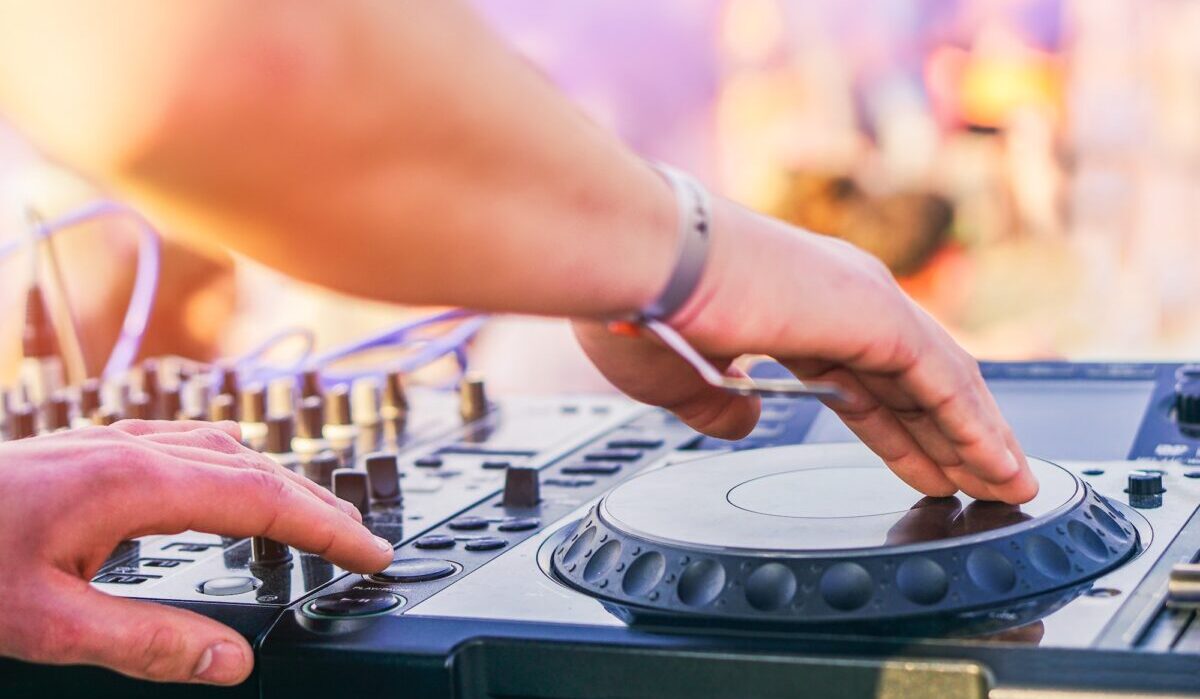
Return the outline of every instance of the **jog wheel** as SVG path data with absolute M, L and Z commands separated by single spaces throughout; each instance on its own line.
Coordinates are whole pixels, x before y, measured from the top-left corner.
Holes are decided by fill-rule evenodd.
M 1075 590 L 1128 560 L 1140 548 L 1137 530 L 1118 510 L 1069 472 L 1045 460 L 1028 460 L 1042 488 L 1033 502 L 1017 507 L 962 496 L 926 498 L 896 478 L 878 457 L 860 444 L 791 446 L 721 454 L 644 473 L 616 487 L 590 510 L 552 554 L 553 572 L 565 583 L 598 599 L 624 619 L 676 623 L 755 625 L 863 624 L 956 614 L 1015 605 L 1062 590 Z

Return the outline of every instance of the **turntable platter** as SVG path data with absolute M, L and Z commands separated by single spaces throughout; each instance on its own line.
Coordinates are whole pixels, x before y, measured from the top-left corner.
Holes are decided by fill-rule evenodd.
M 1138 532 L 1118 511 L 1065 469 L 1043 460 L 1029 460 L 1042 486 L 1036 499 L 1020 508 L 966 497 L 928 498 L 902 483 L 862 444 L 792 446 L 727 453 L 647 472 L 616 487 L 589 512 L 555 552 L 551 564 L 561 580 L 623 610 L 632 618 L 660 617 L 776 623 L 857 622 L 960 612 L 1000 605 L 1080 585 L 1127 560 L 1138 549 Z

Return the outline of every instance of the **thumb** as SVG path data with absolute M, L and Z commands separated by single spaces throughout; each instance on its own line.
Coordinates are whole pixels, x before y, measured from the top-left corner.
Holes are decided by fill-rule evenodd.
M 42 622 L 47 662 L 100 665 L 129 676 L 153 681 L 190 682 L 224 685 L 238 684 L 247 678 L 253 666 L 253 654 L 247 641 L 232 629 L 192 612 L 153 603 L 111 596 L 94 589 L 82 581 L 71 579 L 54 602 L 50 619 Z

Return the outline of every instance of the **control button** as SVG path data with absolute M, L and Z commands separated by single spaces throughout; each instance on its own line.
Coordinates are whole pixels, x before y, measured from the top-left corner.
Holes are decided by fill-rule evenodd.
M 205 552 L 217 546 L 217 544 L 181 542 L 171 542 L 162 547 L 166 550 L 172 550 L 193 553 Z
M 493 537 L 481 537 L 465 541 L 464 548 L 469 551 L 489 551 L 503 548 L 507 543 L 505 540 Z
M 431 455 L 427 456 L 421 457 L 414 461 L 414 466 L 425 468 L 436 468 L 442 466 L 444 462 L 442 458 L 438 456 Z
M 413 542 L 414 547 L 421 549 L 442 549 L 451 548 L 456 544 L 455 539 L 451 536 L 439 534 L 431 534 L 419 538 Z
M 532 467 L 520 467 L 512 466 L 505 471 L 505 483 L 502 496 L 502 503 L 504 507 L 517 508 L 534 508 L 540 501 L 539 474 L 537 469 Z
M 136 563 L 140 567 L 165 568 L 175 568 L 185 563 L 191 562 L 190 560 L 172 559 L 148 558 L 138 559 Z
M 506 519 L 500 522 L 497 527 L 498 531 L 511 532 L 516 532 L 529 530 L 537 528 L 540 524 L 540 519 L 529 517 L 523 518 L 517 517 Z
M 617 463 L 610 463 L 594 462 L 592 463 L 582 463 L 565 465 L 560 469 L 561 473 L 569 475 L 612 475 L 621 470 L 623 464 Z
M 386 374 L 382 394 L 381 416 L 387 420 L 400 422 L 405 420 L 409 410 L 409 404 L 404 387 L 402 374 L 398 372 L 390 372 Z
M 464 423 L 469 423 L 480 419 L 490 411 L 483 378 L 477 374 L 466 374 L 459 385 L 459 407 L 460 415 Z
M 504 460 L 486 460 L 481 463 L 483 469 L 494 470 L 501 470 L 510 467 L 512 462 Z
M 609 441 L 606 445 L 607 449 L 620 450 L 647 450 L 658 449 L 664 445 L 664 440 L 660 439 L 642 438 L 625 438 Z
M 543 485 L 572 488 L 577 488 L 589 486 L 596 483 L 595 478 L 581 477 L 568 477 L 564 478 L 553 477 L 542 480 Z
M 332 388 L 326 396 L 325 415 L 325 421 L 327 425 L 345 426 L 351 424 L 351 407 L 350 386 L 342 384 Z
M 370 497 L 372 501 L 389 506 L 397 505 L 402 501 L 397 459 L 396 455 L 389 453 L 375 453 L 365 456 L 364 461 L 370 487 Z
M 354 505 L 364 517 L 370 512 L 368 478 L 366 472 L 343 468 L 335 470 L 332 475 L 333 494 L 337 497 L 347 501 Z
M 96 577 L 92 582 L 99 583 L 130 585 L 138 585 L 153 579 L 157 579 L 158 576 L 139 575 L 108 573 Z
M 71 403 L 67 396 L 60 392 L 56 392 L 43 406 L 42 416 L 45 429 L 51 431 L 62 429 L 69 427 Z
M 330 617 L 360 617 L 384 613 L 399 606 L 402 598 L 385 590 L 362 588 L 324 595 L 313 600 L 305 606 L 305 610 L 314 615 Z
M 251 562 L 260 565 L 274 565 L 283 563 L 292 559 L 292 555 L 288 546 L 279 542 L 264 537 L 256 536 L 251 538 Z
M 374 580 L 386 583 L 411 583 L 435 580 L 452 575 L 457 570 L 453 563 L 444 560 L 432 558 L 411 558 L 397 560 L 384 570 L 368 577 Z
M 210 579 L 200 584 L 199 591 L 203 594 L 214 596 L 227 596 L 247 593 L 257 589 L 261 583 L 255 578 L 247 576 L 229 576 Z
M 485 529 L 489 526 L 489 521 L 483 517 L 475 516 L 464 516 L 450 521 L 447 526 L 452 530 L 461 531 L 469 531 Z
M 1167 593 L 1167 605 L 1173 607 L 1195 608 L 1200 607 L 1200 563 L 1183 563 L 1174 565 L 1169 574 Z
M 1136 508 L 1145 509 L 1152 509 L 1162 506 L 1162 495 L 1164 491 L 1161 472 L 1136 470 L 1129 473 L 1127 491 L 1129 498 L 1130 505 Z
M 236 412 L 237 404 L 235 398 L 232 394 L 227 394 L 223 393 L 214 397 L 209 404 L 209 420 L 214 422 L 227 421 L 232 421 L 236 419 Z
M 584 461 L 610 461 L 629 462 L 639 460 L 642 456 L 644 452 L 634 449 L 608 449 L 589 453 L 584 456 Z

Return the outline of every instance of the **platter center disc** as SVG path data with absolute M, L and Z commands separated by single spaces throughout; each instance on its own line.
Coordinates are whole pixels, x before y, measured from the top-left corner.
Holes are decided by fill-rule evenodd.
M 910 489 L 897 487 L 891 479 L 882 476 L 877 466 L 865 467 L 813 468 L 792 470 L 759 477 L 738 484 L 728 491 L 726 499 L 733 506 L 749 512 L 771 516 L 797 518 L 841 518 L 891 514 L 908 511 L 917 499 Z M 853 492 L 848 492 L 847 484 L 854 484 Z

